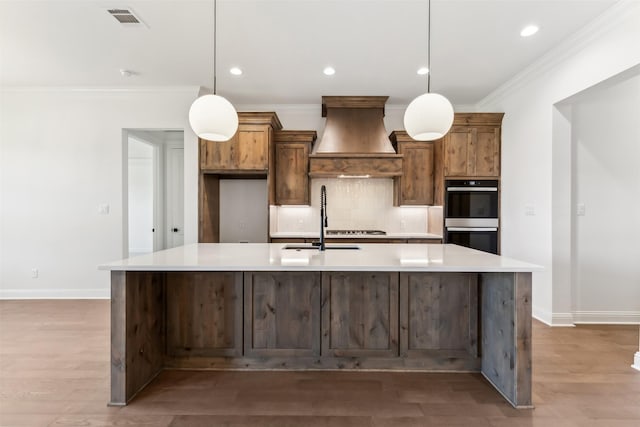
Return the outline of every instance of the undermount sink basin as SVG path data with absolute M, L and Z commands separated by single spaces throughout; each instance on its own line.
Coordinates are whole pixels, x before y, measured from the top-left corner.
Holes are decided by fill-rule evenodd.
M 290 244 L 283 247 L 284 250 L 308 250 L 310 249 L 315 250 L 319 250 L 319 246 L 309 245 L 294 245 Z M 356 245 L 332 245 L 326 244 L 325 247 L 326 250 L 333 250 L 337 249 L 344 250 L 358 250 L 361 248 Z

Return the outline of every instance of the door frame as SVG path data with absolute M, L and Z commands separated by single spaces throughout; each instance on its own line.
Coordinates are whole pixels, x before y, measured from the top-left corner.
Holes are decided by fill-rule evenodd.
M 177 140 L 161 143 L 144 139 L 144 141 L 154 146 L 153 166 L 154 172 L 154 242 L 154 251 L 166 248 L 167 240 L 165 231 L 166 227 L 166 214 L 167 208 L 165 199 L 166 187 L 166 151 L 168 146 L 176 147 L 180 146 Z M 129 163 L 128 159 L 129 153 L 128 145 L 130 133 L 137 133 L 182 132 L 182 148 L 184 148 L 184 140 L 185 130 L 181 128 L 122 128 L 121 136 L 122 158 L 122 194 L 122 209 L 121 213 L 122 223 L 122 258 L 129 258 L 129 235 L 128 212 L 129 208 L 128 197 L 128 188 L 129 180 L 128 173 Z M 186 169 L 183 163 L 183 175 L 186 182 Z M 184 195 L 183 191 L 183 210 L 184 208 Z

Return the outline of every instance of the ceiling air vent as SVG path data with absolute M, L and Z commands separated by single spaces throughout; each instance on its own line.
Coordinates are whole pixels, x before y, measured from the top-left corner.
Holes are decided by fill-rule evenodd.
M 113 9 L 107 9 L 108 13 L 112 15 L 120 24 L 127 26 L 146 26 L 142 20 L 134 14 L 132 10 L 127 8 L 115 8 Z

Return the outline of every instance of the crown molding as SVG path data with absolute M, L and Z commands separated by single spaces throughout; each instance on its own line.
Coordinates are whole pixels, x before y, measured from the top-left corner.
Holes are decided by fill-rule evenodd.
M 318 111 L 318 116 L 321 109 L 320 103 L 314 104 L 272 104 L 274 103 L 266 104 L 248 104 L 234 103 L 234 105 L 238 111 L 314 111 Z
M 640 2 L 636 0 L 620 0 L 604 12 L 536 61 L 531 65 L 503 84 L 476 104 L 475 107 L 477 111 L 481 111 L 503 99 L 507 94 L 525 85 L 580 51 L 604 34 L 617 27 L 620 22 L 628 20 L 632 16 L 640 15 Z
M 7 93 L 187 93 L 197 95 L 199 88 L 195 86 L 170 86 L 126 87 L 100 87 L 62 86 L 23 86 L 25 87 L 16 86 L 14 87 L 4 87 L 0 88 L 0 92 Z

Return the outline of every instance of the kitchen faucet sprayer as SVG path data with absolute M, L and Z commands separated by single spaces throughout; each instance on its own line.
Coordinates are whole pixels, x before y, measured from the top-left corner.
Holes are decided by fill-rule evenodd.
M 326 190 L 326 186 L 322 184 L 320 191 L 320 240 L 319 251 L 325 251 L 325 245 L 324 228 L 328 226 L 328 222 L 326 214 L 326 207 L 327 201 Z

